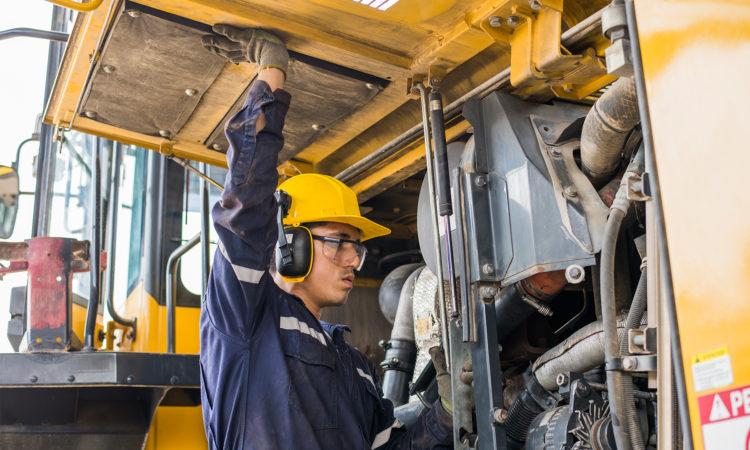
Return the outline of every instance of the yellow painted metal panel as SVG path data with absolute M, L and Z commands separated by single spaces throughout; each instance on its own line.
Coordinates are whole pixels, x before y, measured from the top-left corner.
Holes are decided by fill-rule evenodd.
M 750 197 L 746 192 L 750 153 L 746 149 L 750 95 L 750 85 L 747 81 L 750 70 L 750 3 L 738 0 L 707 1 L 689 0 L 638 0 L 636 7 L 654 140 L 656 160 L 660 178 L 686 379 L 695 448 L 704 448 L 697 401 L 697 397 L 750 383 L 750 212 Z M 693 358 L 723 347 L 728 349 L 733 380 L 725 387 L 717 387 L 698 392 L 692 370 Z
M 85 324 L 87 313 L 87 308 L 86 308 L 73 302 L 72 308 L 71 325 L 71 329 L 82 342 L 84 340 Z M 103 342 L 100 338 L 100 333 L 103 329 L 102 318 L 101 314 L 97 316 L 97 320 L 95 325 L 94 336 L 95 341 L 94 344 L 95 348 L 100 348 Z
M 208 448 L 203 426 L 201 408 L 197 407 L 159 407 L 156 412 L 145 449 L 152 450 L 177 449 L 195 450 Z M 132 350 L 142 352 L 166 352 L 166 307 L 158 305 L 154 298 L 146 292 L 142 283 L 135 288 L 127 299 L 123 314 L 126 317 L 137 317 L 138 332 L 135 340 L 132 344 Z M 177 307 L 176 312 L 176 353 L 199 353 L 199 322 L 200 308 Z
M 203 426 L 201 407 L 162 407 L 158 408 L 145 448 L 147 450 L 200 450 L 208 447 Z

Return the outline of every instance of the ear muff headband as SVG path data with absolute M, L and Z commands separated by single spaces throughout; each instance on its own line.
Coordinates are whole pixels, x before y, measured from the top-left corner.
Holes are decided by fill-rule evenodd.
M 283 261 L 282 253 L 277 242 L 275 254 L 275 261 L 278 272 L 285 281 L 294 283 L 303 281 L 310 273 L 313 263 L 313 243 L 311 231 L 307 227 L 300 226 L 298 227 L 289 227 L 282 229 L 284 234 L 290 256 L 286 265 Z

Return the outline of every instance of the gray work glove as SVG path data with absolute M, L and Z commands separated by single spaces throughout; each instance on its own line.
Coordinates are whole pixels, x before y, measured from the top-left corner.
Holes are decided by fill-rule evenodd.
M 451 377 L 447 370 L 447 366 L 443 349 L 437 346 L 429 348 L 429 353 L 436 371 L 436 378 L 438 385 L 438 392 L 440 396 L 442 405 L 449 413 L 453 414 L 452 399 L 452 390 Z M 460 380 L 469 387 L 473 387 L 473 370 L 471 361 L 466 361 L 463 366 L 460 376 Z M 468 388 L 461 388 L 458 395 L 470 397 L 472 390 Z M 470 398 L 464 399 L 471 402 Z
M 268 68 L 276 68 L 282 70 L 286 77 L 289 57 L 288 52 L 283 42 L 276 36 L 263 30 L 248 28 L 241 28 L 226 24 L 215 24 L 212 29 L 219 35 L 206 35 L 201 38 L 203 46 L 212 52 L 234 63 L 248 61 L 259 65 L 258 71 Z

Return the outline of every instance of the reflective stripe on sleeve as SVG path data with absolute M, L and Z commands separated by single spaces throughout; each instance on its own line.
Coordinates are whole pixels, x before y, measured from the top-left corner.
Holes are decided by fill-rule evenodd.
M 377 393 L 377 388 L 375 385 L 374 381 L 371 376 L 358 367 L 357 366 L 357 371 L 359 375 L 369 381 L 373 387 L 376 391 Z
M 300 322 L 297 318 L 293 317 L 289 317 L 282 316 L 280 319 L 280 328 L 286 330 L 297 331 L 301 333 L 306 334 L 316 339 L 321 342 L 324 346 L 327 346 L 326 340 L 323 334 L 311 328 L 304 322 Z
M 375 437 L 371 448 L 375 449 L 387 443 L 390 438 L 391 433 L 394 428 L 401 428 L 403 424 L 396 419 L 392 425 L 378 433 Z
M 223 243 L 219 239 L 218 246 L 220 251 L 223 256 L 232 267 L 235 274 L 238 280 L 249 283 L 256 284 L 260 281 L 265 271 L 252 269 L 245 267 L 233 264 L 228 255 L 224 247 Z

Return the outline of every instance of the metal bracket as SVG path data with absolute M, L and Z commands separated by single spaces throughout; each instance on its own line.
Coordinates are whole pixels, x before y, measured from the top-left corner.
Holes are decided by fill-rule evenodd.
M 610 358 L 605 360 L 605 370 L 608 371 L 643 372 L 655 371 L 657 368 L 657 360 L 656 355 L 631 355 L 621 358 Z
M 530 118 L 556 194 L 557 204 L 562 221 L 566 229 L 584 251 L 593 254 L 601 250 L 601 242 L 609 211 L 596 190 L 577 165 L 574 156 L 574 151 L 580 148 L 580 141 L 566 138 L 566 132 L 574 124 L 543 119 L 532 115 Z
M 627 192 L 627 199 L 634 201 L 649 201 L 651 198 L 647 191 L 647 186 L 642 176 L 630 171 L 627 171 L 624 176 L 624 183 L 626 184 Z
M 488 18 L 479 24 L 480 28 L 497 41 L 511 46 L 511 65 L 510 82 L 517 89 L 514 93 L 526 98 L 551 88 L 556 96 L 579 99 L 588 95 L 615 80 L 614 76 L 607 74 L 605 65 L 594 49 L 588 49 L 580 55 L 573 54 L 561 45 L 561 30 L 563 2 L 559 0 L 508 0 L 491 13 Z
M 654 354 L 657 350 L 657 339 L 656 328 L 647 328 L 645 329 L 636 329 L 628 330 L 628 352 L 632 354 Z

